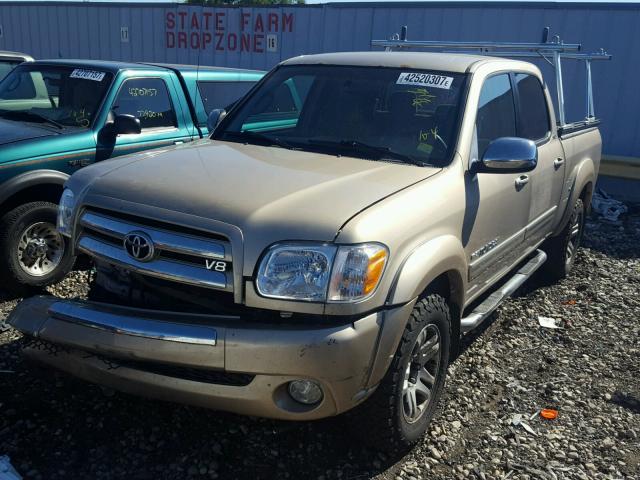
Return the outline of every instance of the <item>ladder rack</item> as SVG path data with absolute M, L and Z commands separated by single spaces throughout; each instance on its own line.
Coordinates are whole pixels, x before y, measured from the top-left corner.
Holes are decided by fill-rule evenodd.
M 403 26 L 400 34 L 394 34 L 390 40 L 372 40 L 371 45 L 375 47 L 382 47 L 387 51 L 410 49 L 435 49 L 448 53 L 469 53 L 502 57 L 523 58 L 543 58 L 555 68 L 556 90 L 558 106 L 559 124 L 564 127 L 569 126 L 566 121 L 562 69 L 562 59 L 585 61 L 586 77 L 586 110 L 585 123 L 597 122 L 594 109 L 591 67 L 591 62 L 595 60 L 609 60 L 613 57 L 602 49 L 598 52 L 588 53 L 581 53 L 581 44 L 571 44 L 562 42 L 557 34 L 550 42 L 549 37 L 549 26 L 543 29 L 542 41 L 538 43 L 496 42 L 436 41 L 411 41 L 407 39 L 407 26 Z

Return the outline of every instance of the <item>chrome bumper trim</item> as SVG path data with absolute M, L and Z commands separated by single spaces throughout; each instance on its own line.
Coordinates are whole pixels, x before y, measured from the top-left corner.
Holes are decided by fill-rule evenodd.
M 96 309 L 87 308 L 77 304 L 66 302 L 57 302 L 52 304 L 48 310 L 50 316 L 59 320 L 105 331 L 126 335 L 180 343 L 213 346 L 217 345 L 217 329 L 209 327 L 166 322 L 130 316 L 125 316 L 120 313 L 116 314 Z

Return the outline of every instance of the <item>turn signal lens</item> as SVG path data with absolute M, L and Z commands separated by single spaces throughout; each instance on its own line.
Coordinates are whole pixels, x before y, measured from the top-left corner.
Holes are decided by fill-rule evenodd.
M 333 302 L 349 302 L 363 299 L 373 294 L 382 277 L 388 256 L 388 251 L 386 247 L 380 244 L 359 244 L 361 245 L 340 246 L 335 258 L 329 290 L 328 301 Z

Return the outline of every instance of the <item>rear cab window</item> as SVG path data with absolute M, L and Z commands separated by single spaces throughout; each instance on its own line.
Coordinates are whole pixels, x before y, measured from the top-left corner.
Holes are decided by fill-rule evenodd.
M 159 78 L 130 78 L 123 82 L 113 104 L 112 109 L 116 115 L 127 114 L 139 118 L 142 130 L 173 128 L 177 127 L 176 114 L 165 81 Z
M 514 79 L 518 100 L 518 136 L 535 141 L 539 141 L 547 137 L 551 129 L 547 103 L 543 88 L 538 78 L 532 75 L 523 73 L 514 73 Z

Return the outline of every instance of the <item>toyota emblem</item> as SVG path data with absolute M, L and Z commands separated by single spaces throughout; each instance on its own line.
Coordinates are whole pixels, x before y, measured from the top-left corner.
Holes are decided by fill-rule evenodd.
M 152 260 L 155 251 L 153 242 L 149 236 L 143 232 L 135 231 L 127 234 L 124 238 L 124 248 L 129 256 L 141 262 L 146 262 Z

